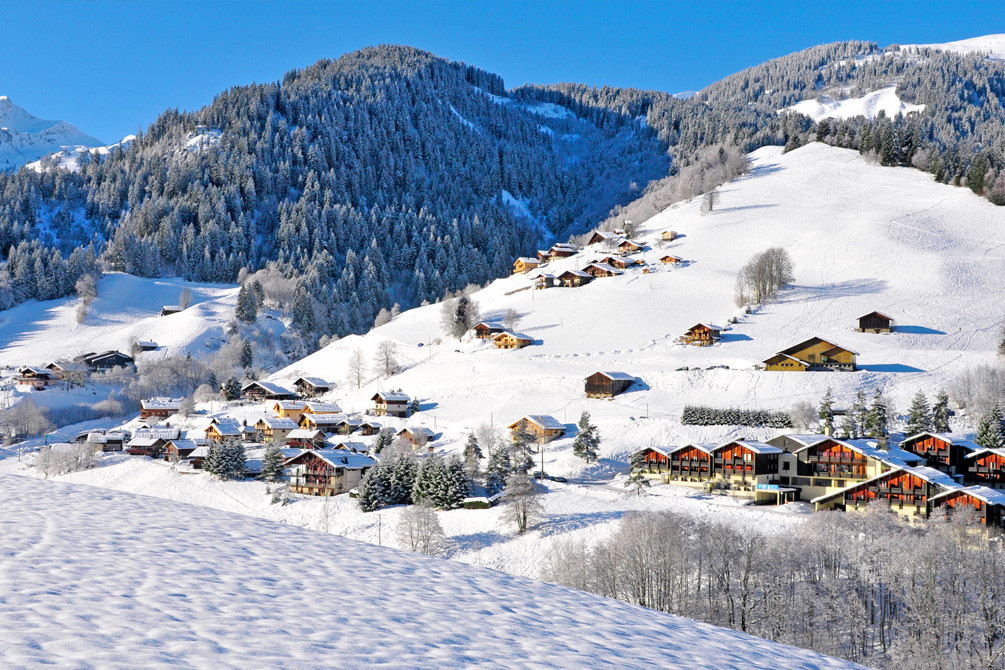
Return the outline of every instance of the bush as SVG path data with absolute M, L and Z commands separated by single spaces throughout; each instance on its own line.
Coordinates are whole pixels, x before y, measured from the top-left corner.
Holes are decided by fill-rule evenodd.
M 682 412 L 681 423 L 687 425 L 709 426 L 716 425 L 733 425 L 755 427 L 792 428 L 792 420 L 788 412 L 731 408 L 723 409 L 699 406 L 685 406 Z

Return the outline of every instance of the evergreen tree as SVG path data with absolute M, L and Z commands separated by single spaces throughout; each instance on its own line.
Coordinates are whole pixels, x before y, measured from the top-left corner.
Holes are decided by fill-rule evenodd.
M 534 441 L 532 436 L 525 430 L 519 428 L 513 433 L 510 448 L 512 454 L 511 461 L 511 468 L 513 472 L 525 474 L 529 472 L 534 464 Z
M 367 512 L 375 511 L 389 503 L 390 474 L 387 465 L 380 463 L 367 471 L 358 485 L 358 502 L 362 511 Z
M 235 312 L 235 317 L 240 320 L 249 323 L 253 323 L 257 318 L 257 310 L 258 312 L 257 300 L 254 291 L 244 283 L 239 290 Z
M 829 386 L 819 406 L 818 415 L 825 428 L 826 431 L 829 435 L 833 430 L 833 404 L 832 391 Z
M 464 463 L 468 478 L 469 486 L 473 486 L 474 480 L 478 477 L 480 468 L 480 462 L 483 457 L 481 448 L 474 433 L 469 433 L 468 439 L 464 451 Z
M 389 427 L 385 427 L 380 429 L 380 430 L 375 437 L 372 450 L 374 454 L 379 454 L 393 442 L 395 435 L 394 429 Z
M 912 436 L 924 432 L 930 431 L 932 427 L 932 419 L 930 409 L 925 394 L 919 390 L 914 397 L 909 412 L 908 420 L 905 430 L 906 436 Z
M 239 363 L 241 368 L 248 370 L 253 366 L 253 353 L 250 341 L 243 337 L 241 341 Z
M 211 441 L 208 446 L 207 450 L 207 454 L 203 464 L 203 469 L 211 474 L 219 476 L 220 472 L 224 469 L 221 444 L 216 441 Z
M 464 464 L 459 458 L 453 457 L 447 462 L 441 486 L 435 497 L 437 508 L 446 510 L 460 508 L 470 492 L 467 475 Z
M 1001 449 L 1005 448 L 1005 436 L 1003 436 L 1002 423 L 1002 413 L 999 405 L 996 401 L 990 410 L 982 417 L 977 430 L 975 441 L 981 448 L 988 449 Z
M 232 439 L 224 442 L 220 449 L 220 460 L 221 466 L 216 474 L 222 479 L 227 480 L 244 478 L 246 473 L 246 456 L 243 442 L 239 439 Z
M 408 406 L 410 416 L 415 414 L 420 411 L 420 402 L 418 398 L 413 398 L 410 402 Z
M 645 475 L 646 464 L 645 459 L 645 452 L 641 450 L 633 453 L 630 459 L 630 471 L 628 481 L 629 486 L 634 487 L 636 494 L 641 495 L 642 491 L 652 484 Z
M 851 411 L 855 424 L 855 437 L 860 437 L 866 434 L 866 422 L 868 411 L 867 403 L 864 391 L 860 389 L 857 392 L 852 406 Z
M 419 465 L 413 454 L 397 455 L 393 462 L 388 489 L 388 504 L 410 504 L 412 500 L 412 494 L 418 474 Z
M 231 377 L 222 385 L 222 393 L 225 399 L 229 401 L 239 400 L 241 396 L 241 384 L 236 378 Z
M 513 469 L 511 464 L 510 451 L 508 445 L 498 445 L 490 451 L 486 471 L 486 486 L 487 494 L 491 496 L 503 490 Z
M 888 423 L 887 416 L 888 410 L 885 399 L 880 389 L 876 388 L 873 395 L 872 402 L 868 410 L 866 418 L 866 433 L 868 437 L 877 438 L 886 437 L 888 434 Z
M 412 504 L 420 504 L 425 502 L 436 507 L 445 485 L 446 469 L 442 458 L 437 455 L 432 455 L 424 460 L 419 467 L 411 495 Z
M 855 420 L 853 411 L 849 411 L 844 416 L 840 425 L 840 431 L 841 437 L 848 439 L 855 439 L 859 437 L 857 430 L 858 426 Z
M 589 464 L 597 460 L 600 441 L 597 426 L 590 424 L 590 417 L 589 413 L 584 411 L 581 415 L 578 425 L 579 430 L 573 444 L 573 451 L 575 455 L 583 459 Z
M 275 442 L 271 442 L 268 446 L 262 460 L 262 468 L 261 475 L 262 479 L 268 482 L 278 482 L 284 477 L 284 470 L 285 458 L 279 444 Z
M 932 413 L 932 429 L 934 432 L 941 433 L 949 432 L 950 428 L 949 420 L 950 418 L 949 399 L 948 395 L 944 390 L 940 390 L 937 396 Z

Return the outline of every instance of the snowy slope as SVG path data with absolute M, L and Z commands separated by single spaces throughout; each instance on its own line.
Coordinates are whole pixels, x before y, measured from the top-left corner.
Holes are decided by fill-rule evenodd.
M 84 324 L 75 321 L 79 299 L 66 298 L 42 302 L 32 300 L 0 313 L 0 366 L 43 365 L 53 360 L 70 358 L 84 352 L 117 349 L 128 352 L 133 340 L 152 340 L 162 347 L 161 352 L 177 353 L 190 352 L 194 355 L 217 348 L 225 339 L 224 326 L 232 319 L 238 288 L 232 285 L 195 283 L 175 278 L 148 279 L 113 272 L 101 279 L 98 285 L 98 297 L 91 306 Z M 188 288 L 192 295 L 192 305 L 181 313 L 160 317 L 162 306 L 177 304 L 182 288 Z
M 27 167 L 38 172 L 43 172 L 43 161 L 49 167 L 65 169 L 76 173 L 80 168 L 80 161 L 83 154 L 92 154 L 96 151 L 99 155 L 104 156 L 114 151 L 118 147 L 126 148 L 136 139 L 136 135 L 128 135 L 119 142 L 108 146 L 77 146 L 67 147 L 62 150 L 53 153 L 36 161 L 28 163 Z
M 1005 33 L 977 37 L 956 41 L 938 44 L 912 45 L 903 45 L 903 48 L 916 47 L 929 48 L 962 54 L 980 52 L 988 53 L 991 57 L 1000 59 L 1005 58 Z
M 900 113 L 906 114 L 923 111 L 925 105 L 908 104 L 900 100 L 896 93 L 896 86 L 891 86 L 867 94 L 861 97 L 836 100 L 824 95 L 820 100 L 804 100 L 781 111 L 793 111 L 809 117 L 815 121 L 830 118 L 841 120 L 861 116 L 872 121 L 882 110 L 889 119 Z
M 67 122 L 39 119 L 25 110 L 13 104 L 7 96 L 0 96 L 0 170 L 15 169 L 53 152 L 70 147 L 94 147 L 104 145 L 105 143 L 84 133 Z
M 859 666 L 720 628 L 501 573 L 182 504 L 76 485 L 0 475 L 0 534 L 4 539 L 0 562 L 0 666 L 19 667 L 44 664 L 80 667 L 157 667 L 167 665 L 192 668 L 327 667 L 444 668 L 494 667 L 517 668 L 645 667 L 823 669 L 851 668 Z
M 458 448 L 465 432 L 485 422 L 503 426 L 528 413 L 549 413 L 571 425 L 585 409 L 601 427 L 604 455 L 623 460 L 630 451 L 651 443 L 725 439 L 738 434 L 767 436 L 764 431 L 684 427 L 678 423 L 682 406 L 689 403 L 784 409 L 801 400 L 817 401 L 830 385 L 841 407 L 859 390 L 886 389 L 896 408 L 905 412 L 911 396 L 920 389 L 931 395 L 967 366 L 992 361 L 1002 314 L 999 297 L 1005 292 L 1005 211 L 963 189 L 934 183 L 930 175 L 915 170 L 867 164 L 856 152 L 814 144 L 783 155 L 778 147 L 765 147 L 754 154 L 751 174 L 721 188 L 721 203 L 713 214 L 701 216 L 698 201 L 674 206 L 642 225 L 642 234 L 652 247 L 641 256 L 655 267 L 649 275 L 638 269 L 579 288 L 532 291 L 525 275 L 501 279 L 473 295 L 485 317 L 498 317 L 511 307 L 523 316 L 517 328 L 539 339 L 535 345 L 518 351 L 499 351 L 478 340 L 434 342 L 442 336 L 439 305 L 410 310 L 364 337 L 345 337 L 275 376 L 287 381 L 302 373 L 344 380 L 349 356 L 358 346 L 369 357 L 384 338 L 398 342 L 405 370 L 389 380 L 371 380 L 359 390 L 344 386 L 339 393 L 345 407 L 362 411 L 376 388 L 401 388 L 424 399 L 429 408 L 412 419 L 444 433 L 444 443 Z M 754 254 L 776 244 L 785 247 L 794 259 L 796 282 L 775 301 L 747 316 L 732 301 L 735 271 Z M 756 371 L 753 366 L 776 352 L 811 336 L 821 336 L 859 352 L 860 372 L 791 374 Z M 612 401 L 587 400 L 583 393 L 583 378 L 597 370 L 624 371 L 644 381 Z M 677 337 L 696 322 L 722 323 L 735 315 L 739 319 L 717 347 L 695 348 L 674 344 Z M 875 309 L 890 314 L 899 323 L 899 332 L 888 335 L 857 334 L 857 317 Z M 580 266 L 601 254 L 591 251 L 549 265 L 549 272 Z M 664 268 L 656 260 L 669 252 L 691 261 L 686 267 Z M 684 234 L 676 242 L 660 245 L 658 233 L 668 227 Z M 569 439 L 555 443 L 553 450 L 561 455 Z M 558 465 L 575 469 L 577 460 L 569 458 Z

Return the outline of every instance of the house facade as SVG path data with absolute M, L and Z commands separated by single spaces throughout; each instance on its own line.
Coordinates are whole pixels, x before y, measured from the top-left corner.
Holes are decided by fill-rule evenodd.
M 402 392 L 377 392 L 371 399 L 374 404 L 374 414 L 377 416 L 392 416 L 402 418 L 407 418 L 409 410 L 410 397 Z
M 509 429 L 515 441 L 521 433 L 528 436 L 533 441 L 544 443 L 552 441 L 563 436 L 565 432 L 565 426 L 555 418 L 548 415 L 527 415 L 510 425 Z
M 711 324 L 699 323 L 688 329 L 681 338 L 682 343 L 697 346 L 708 346 L 716 343 L 720 341 L 722 328 Z
M 929 467 L 935 468 L 952 475 L 964 475 L 968 469 L 967 457 L 971 454 L 980 450 L 980 447 L 961 434 L 926 432 L 906 437 L 899 445 L 903 450 L 923 457 Z
M 635 381 L 634 377 L 625 373 L 617 372 L 597 372 L 585 378 L 585 392 L 588 398 L 611 398 L 627 390 Z
M 892 332 L 894 328 L 894 322 L 892 318 L 880 312 L 874 311 L 858 318 L 858 332 L 877 333 Z
M 763 362 L 765 369 L 771 371 L 856 371 L 856 352 L 839 346 L 818 337 L 813 337 L 778 353 Z
M 505 331 L 493 337 L 492 340 L 494 346 L 499 349 L 518 349 L 523 348 L 532 344 L 534 340 L 531 336 L 521 333 Z
M 140 419 L 165 419 L 175 414 L 179 411 L 181 404 L 181 399 L 160 397 L 141 400 L 141 404 Z
M 347 492 L 358 485 L 366 471 L 375 465 L 374 459 L 364 455 L 342 450 L 332 450 L 323 449 L 306 451 L 286 462 L 286 468 L 289 473 L 290 492 L 309 495 L 335 495 Z

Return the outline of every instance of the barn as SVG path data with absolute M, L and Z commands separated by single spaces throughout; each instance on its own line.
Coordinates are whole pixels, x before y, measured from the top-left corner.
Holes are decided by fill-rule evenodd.
M 493 337 L 492 341 L 496 348 L 503 349 L 516 349 L 523 348 L 532 344 L 534 340 L 531 336 L 521 333 L 505 331 Z
M 892 318 L 880 312 L 873 311 L 858 318 L 858 332 L 876 333 L 892 332 L 894 328 L 894 322 Z
M 601 371 L 588 376 L 585 380 L 585 391 L 588 398 L 611 398 L 627 390 L 635 382 L 635 378 L 625 373 L 619 372 L 605 372 Z
M 502 325 L 495 322 L 483 321 L 476 324 L 473 328 L 475 335 L 478 339 L 488 339 L 493 335 L 504 332 L 505 329 Z
M 699 346 L 708 346 L 720 341 L 722 328 L 715 325 L 703 323 L 699 323 L 688 329 L 682 337 L 681 341 L 687 344 Z

